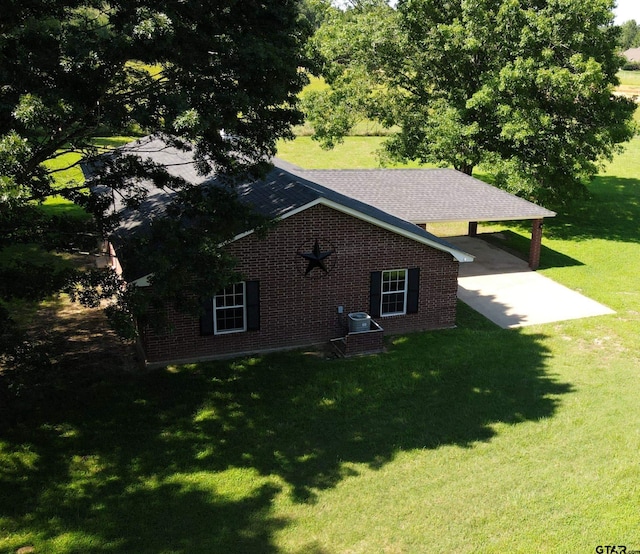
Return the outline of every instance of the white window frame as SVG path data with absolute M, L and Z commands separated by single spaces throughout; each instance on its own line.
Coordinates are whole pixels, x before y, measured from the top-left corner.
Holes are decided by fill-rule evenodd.
M 227 287 L 213 297 L 213 308 L 214 334 L 218 335 L 245 332 L 247 330 L 246 285 L 244 281 L 242 282 L 233 284 Z M 219 330 L 218 327 L 218 313 L 227 310 L 234 310 L 242 307 L 242 327 Z M 238 294 L 235 289 L 238 285 L 242 287 L 242 304 L 234 304 L 218 306 L 218 302 L 224 298 L 230 296 L 234 296 Z M 232 288 L 234 292 L 229 292 Z
M 385 270 L 381 272 L 381 286 L 380 315 L 382 317 L 405 315 L 407 310 L 408 284 L 408 270 L 405 268 L 401 269 Z M 402 311 L 388 312 L 384 312 L 384 304 L 385 296 L 401 293 L 403 294 L 403 307 Z M 403 272 L 404 276 L 404 289 L 390 290 L 385 292 L 385 277 L 389 278 L 392 273 L 396 273 L 399 272 Z

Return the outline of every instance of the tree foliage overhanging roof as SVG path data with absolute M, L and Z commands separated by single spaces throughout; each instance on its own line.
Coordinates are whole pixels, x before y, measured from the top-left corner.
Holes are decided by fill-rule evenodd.
M 28 229 L 35 219 L 33 204 L 57 193 L 87 209 L 94 215 L 98 233 L 114 224 L 105 205 L 88 194 L 84 182 L 60 179 L 60 167 L 50 169 L 72 151 L 85 159 L 101 154 L 92 138 L 134 132 L 162 132 L 177 138 L 174 144 L 192 144 L 199 172 L 206 173 L 213 169 L 226 172 L 264 171 L 279 138 L 291 136 L 291 126 L 301 120 L 296 101 L 306 78 L 299 70 L 309 26 L 300 19 L 298 0 L 207 0 L 203 2 L 176 2 L 165 0 L 147 3 L 118 0 L 108 3 L 92 0 L 8 0 L 3 3 L 0 24 L 0 198 L 4 236 L 38 241 L 44 248 L 64 248 L 72 239 L 68 233 L 56 244 L 46 243 Z M 160 166 L 125 158 L 110 175 L 111 188 L 135 206 L 143 194 L 132 177 L 151 176 L 158 185 L 181 188 L 181 205 L 158 225 L 158 233 L 164 234 L 167 256 L 159 264 L 166 272 L 176 271 L 171 283 L 138 306 L 143 312 L 150 303 L 180 302 L 188 278 L 196 283 L 195 290 L 220 286 L 233 276 L 232 261 L 220 256 L 216 247 L 227 233 L 230 214 L 234 213 L 234 195 L 203 199 L 186 183 L 168 178 Z M 101 295 L 119 293 L 116 282 L 99 284 L 99 278 L 89 272 L 72 278 L 68 290 L 83 297 L 87 303 L 97 303 Z M 216 236 L 175 234 L 180 219 L 206 211 L 218 224 Z M 51 218 L 47 235 L 60 222 Z M 7 290 L 5 297 L 17 294 L 15 290 Z M 169 256 L 169 244 L 176 249 Z

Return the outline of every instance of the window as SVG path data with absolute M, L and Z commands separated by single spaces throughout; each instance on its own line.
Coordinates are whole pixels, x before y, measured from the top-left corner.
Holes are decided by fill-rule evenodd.
M 245 331 L 245 283 L 243 282 L 228 287 L 214 296 L 214 330 L 215 334 Z
M 419 308 L 420 274 L 419 268 L 400 269 L 371 272 L 370 281 L 370 316 L 375 317 L 417 313 Z
M 406 270 L 400 270 L 382 271 L 382 278 L 381 308 L 380 311 L 381 316 L 396 315 L 401 315 L 406 313 L 406 297 L 407 287 Z
M 202 315 L 200 319 L 200 330 L 202 335 L 238 333 L 245 331 L 257 331 L 260 327 L 260 318 L 259 281 L 246 281 L 229 286 L 215 295 L 203 301 L 202 308 Z

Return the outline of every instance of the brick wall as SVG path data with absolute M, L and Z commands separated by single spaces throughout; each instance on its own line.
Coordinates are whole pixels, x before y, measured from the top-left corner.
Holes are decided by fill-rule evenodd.
M 158 335 L 146 330 L 142 339 L 148 362 L 195 359 L 306 345 L 326 341 L 346 334 L 348 312 L 369 311 L 369 288 L 371 271 L 420 267 L 419 311 L 414 314 L 376 318 L 387 334 L 429 329 L 452 327 L 455 323 L 458 265 L 451 255 L 418 243 L 322 205 L 318 205 L 282 221 L 262 239 L 253 234 L 229 244 L 229 249 L 240 261 L 238 268 L 247 280 L 258 280 L 260 284 L 260 330 L 222 335 L 200 336 L 199 320 L 176 311 L 171 314 L 175 329 L 170 334 Z M 330 271 L 326 274 L 318 267 L 305 276 L 308 262 L 296 254 L 300 250 L 310 252 L 317 237 L 323 250 L 335 249 L 335 253 L 325 260 Z M 343 314 L 338 314 L 338 306 L 343 306 Z

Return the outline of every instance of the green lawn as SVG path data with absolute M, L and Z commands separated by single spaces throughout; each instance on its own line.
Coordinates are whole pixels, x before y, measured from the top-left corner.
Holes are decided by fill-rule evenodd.
M 631 86 L 640 88 L 640 71 L 621 71 L 617 74 L 620 81 L 621 86 Z
M 82 388 L 63 383 L 41 394 L 41 400 L 10 430 L 0 431 L 0 552 L 14 552 L 25 545 L 46 553 L 361 553 L 396 552 L 567 553 L 595 552 L 598 545 L 626 545 L 628 550 L 640 549 L 638 507 L 640 500 L 640 351 L 638 347 L 640 299 L 640 139 L 636 139 L 591 185 L 592 196 L 546 223 L 542 273 L 615 309 L 615 315 L 503 331 L 461 304 L 457 329 L 391 338 L 385 355 L 347 360 L 327 360 L 302 352 L 170 368 L 145 375 L 86 378 Z M 309 143 L 302 140 L 280 155 L 303 166 Z M 522 243 L 529 226 L 487 226 L 480 230 L 504 229 Z M 351 160 L 349 138 L 341 154 Z
M 52 171 L 56 183 L 60 185 L 69 183 L 73 186 L 73 182 L 80 184 L 85 180 L 80 166 L 76 164 L 81 160 L 81 154 L 77 153 L 67 153 L 52 160 L 47 161 L 45 165 Z M 71 202 L 59 196 L 54 196 L 46 199 L 42 206 L 47 213 L 59 215 L 68 215 L 82 218 L 87 217 L 87 214 L 82 208 Z M 115 137 L 101 137 L 94 139 L 95 146 L 105 150 L 125 144 L 135 139 L 131 137 L 113 136 Z
M 385 138 L 380 136 L 350 136 L 345 138 L 343 143 L 330 150 L 323 150 L 318 143 L 308 136 L 299 136 L 293 141 L 280 141 L 278 145 L 278 156 L 305 169 L 361 169 L 381 166 L 379 153 L 382 149 Z M 416 162 L 406 164 L 392 164 L 388 167 L 417 167 Z

